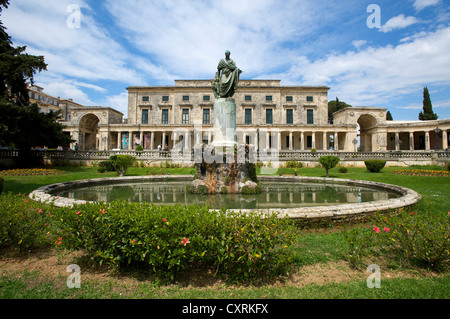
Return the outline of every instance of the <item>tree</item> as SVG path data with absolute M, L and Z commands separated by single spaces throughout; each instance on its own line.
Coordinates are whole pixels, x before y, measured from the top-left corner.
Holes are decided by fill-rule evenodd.
M 333 156 L 323 156 L 319 158 L 319 163 L 325 168 L 326 172 L 326 176 L 328 179 L 329 175 L 329 169 L 331 169 L 335 167 L 340 161 L 339 157 Z
M 67 144 L 71 141 L 70 137 L 62 132 L 63 126 L 57 122 L 60 112 L 46 114 L 40 113 L 36 104 L 30 106 L 27 87 L 27 82 L 33 83 L 35 73 L 43 71 L 47 69 L 47 65 L 44 60 L 44 56 L 35 56 L 25 53 L 26 46 L 18 47 L 14 47 L 10 37 L 7 33 L 3 24 L 0 20 L 0 133 L 0 145 L 18 148 L 25 150 L 29 150 L 31 146 L 46 145 L 50 147 L 54 147 Z M 9 1 L 5 0 L 0 0 L 0 12 L 9 5 Z
M 391 111 L 387 111 L 386 116 L 386 120 L 389 121 L 393 121 L 393 118 L 390 112 Z
M 352 106 L 344 102 L 339 101 L 339 100 L 336 96 L 336 100 L 329 101 L 328 104 L 328 122 L 329 124 L 333 124 L 334 119 L 332 114 L 344 108 L 348 107 L 352 107 Z
M 128 168 L 132 166 L 136 161 L 136 158 L 130 155 L 114 155 L 110 157 L 110 162 L 111 160 L 112 164 L 120 177 L 124 176 L 126 173 Z
M 425 121 L 426 120 L 437 120 L 438 118 L 437 114 L 433 112 L 432 107 L 432 105 L 429 93 L 427 87 L 424 87 L 423 96 L 423 113 L 422 110 L 419 114 L 419 120 Z

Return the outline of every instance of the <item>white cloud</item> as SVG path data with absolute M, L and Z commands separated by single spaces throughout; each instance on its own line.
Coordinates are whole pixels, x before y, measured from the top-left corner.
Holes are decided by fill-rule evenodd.
M 404 14 L 401 14 L 388 20 L 380 29 L 380 31 L 385 33 L 390 32 L 397 29 L 402 29 L 419 22 L 419 20 L 413 16 L 405 17 Z
M 359 49 L 363 46 L 368 42 L 365 40 L 354 40 L 353 42 L 352 40 L 352 44 L 356 49 L 360 50 Z
M 415 0 L 414 5 L 415 9 L 418 11 L 420 11 L 429 6 L 433 6 L 438 4 L 442 1 L 440 0 Z
M 285 82 L 302 83 L 306 85 L 327 85 L 331 87 L 330 96 L 337 96 L 342 100 L 353 105 L 382 105 L 390 102 L 405 94 L 421 91 L 425 85 L 450 84 L 448 73 L 450 69 L 450 56 L 446 53 L 450 52 L 450 27 L 431 32 L 425 37 L 416 38 L 411 42 L 406 42 L 394 47 L 390 45 L 377 48 L 370 47 L 358 52 L 350 51 L 343 54 L 333 54 L 315 61 L 311 61 L 304 57 L 300 57 L 289 71 L 276 75 Z
M 84 1 L 74 0 L 44 1 L 22 0 L 11 2 L 11 6 L 2 14 L 2 19 L 16 45 L 24 43 L 28 46 L 27 52 L 38 55 L 44 55 L 48 67 L 48 71 L 55 74 L 83 79 L 94 80 L 104 79 L 122 81 L 131 81 L 140 78 L 140 74 L 126 66 L 132 58 L 128 52 L 118 43 L 114 40 L 112 36 L 93 19 L 90 7 L 86 5 Z M 81 6 L 81 28 L 69 28 L 66 22 L 70 15 L 66 10 L 68 6 L 75 2 Z

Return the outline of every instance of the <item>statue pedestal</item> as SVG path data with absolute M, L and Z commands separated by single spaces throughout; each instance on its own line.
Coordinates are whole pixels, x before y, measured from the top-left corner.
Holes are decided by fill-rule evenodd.
M 215 100 L 214 107 L 214 129 L 213 133 L 214 139 L 212 145 L 216 147 L 234 147 L 236 144 L 236 104 L 234 98 L 220 98 Z

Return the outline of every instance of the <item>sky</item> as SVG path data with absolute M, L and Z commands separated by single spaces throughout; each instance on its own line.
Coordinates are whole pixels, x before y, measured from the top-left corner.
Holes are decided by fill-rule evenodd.
M 231 50 L 231 57 L 243 72 L 241 79 L 281 79 L 281 85 L 324 85 L 330 87 L 328 100 L 338 99 L 354 106 L 387 107 L 395 120 L 417 120 L 422 107 L 423 89 L 426 85 L 430 93 L 434 112 L 442 119 L 450 119 L 450 0 L 411 0 L 381 1 L 348 0 L 344 1 L 316 0 L 95 0 L 10 0 L 10 7 L 3 11 L 0 18 L 16 46 L 26 45 L 28 54 L 43 55 L 48 66 L 46 71 L 35 74 L 35 84 L 44 88 L 44 92 L 88 106 L 109 106 L 127 115 L 127 86 L 174 85 L 174 79 L 213 79 L 219 61 L 227 50 Z

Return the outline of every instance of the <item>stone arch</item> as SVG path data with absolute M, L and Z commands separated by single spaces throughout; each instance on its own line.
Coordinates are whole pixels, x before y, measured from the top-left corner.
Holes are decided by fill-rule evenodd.
M 358 117 L 357 124 L 359 125 L 359 129 L 360 151 L 363 152 L 372 152 L 376 147 L 376 142 L 374 139 L 376 138 L 377 134 L 378 121 L 376 116 L 370 113 L 364 113 Z
M 80 131 L 80 135 L 79 148 L 82 150 L 88 150 L 97 149 L 99 144 L 98 133 L 98 129 L 100 121 L 99 117 L 93 113 L 88 113 L 80 117 L 79 126 Z

